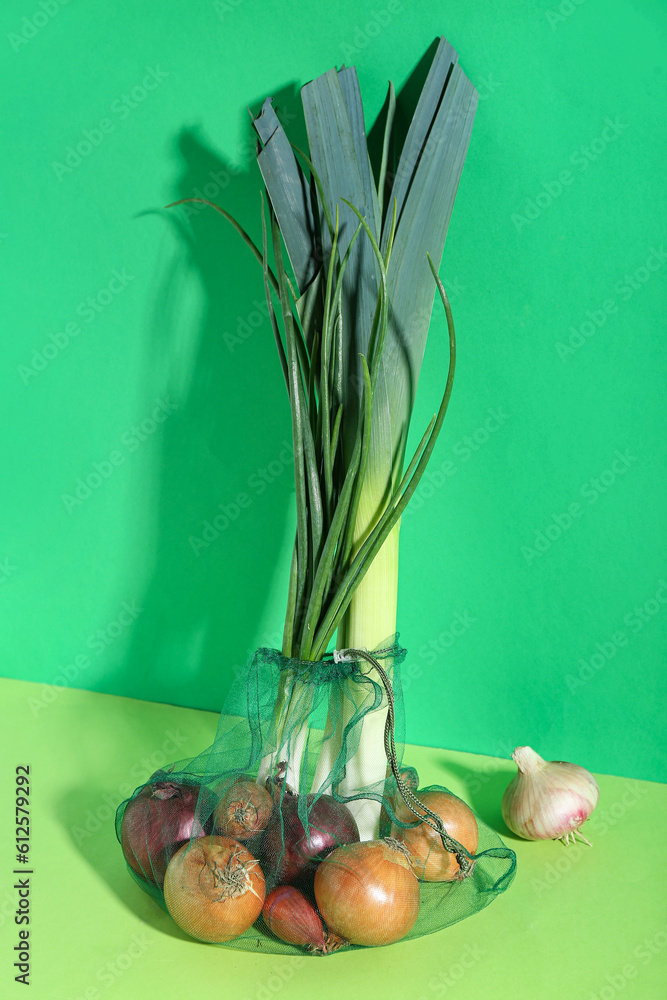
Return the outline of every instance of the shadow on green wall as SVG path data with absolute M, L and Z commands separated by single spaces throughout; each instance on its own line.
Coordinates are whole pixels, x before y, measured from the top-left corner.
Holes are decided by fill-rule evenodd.
M 147 399 L 160 369 L 172 374 L 167 381 L 180 385 L 177 410 L 163 423 L 160 460 L 151 498 L 136 496 L 136 504 L 153 504 L 154 566 L 124 666 L 126 680 L 119 686 L 137 697 L 161 700 L 192 707 L 219 709 L 239 667 L 246 659 L 261 618 L 289 514 L 293 482 L 289 409 L 270 324 L 265 314 L 262 270 L 228 222 L 208 206 L 191 204 L 159 212 L 176 237 L 176 252 L 160 277 L 152 319 L 146 367 Z M 243 111 L 249 132 L 240 169 L 211 148 L 195 129 L 183 129 L 175 141 L 180 169 L 172 200 L 204 196 L 230 210 L 261 246 L 260 173 L 254 161 L 254 140 L 248 113 Z M 274 106 L 292 128 L 301 106 L 297 90 L 289 88 L 276 94 Z M 183 294 L 198 301 L 197 320 L 184 329 L 178 318 Z M 276 620 L 274 642 L 279 644 L 282 622 Z M 268 465 L 276 476 L 260 474 Z
M 192 707 L 219 710 L 239 668 L 251 653 L 284 537 L 286 520 L 292 516 L 293 475 L 289 410 L 265 307 L 260 268 L 233 228 L 213 209 L 198 203 L 158 212 L 176 236 L 177 252 L 159 279 L 146 364 L 147 399 L 151 397 L 156 371 L 167 369 L 181 386 L 178 409 L 163 425 L 160 462 L 152 498 L 136 497 L 137 504 L 154 504 L 155 563 L 123 668 L 122 689 L 136 697 L 161 700 Z M 176 139 L 179 173 L 172 200 L 202 196 L 228 209 L 261 246 L 260 192 L 263 186 L 255 160 L 255 138 L 247 111 L 243 111 L 246 132 L 240 169 L 217 153 L 195 129 L 183 129 Z M 397 96 L 394 148 L 388 172 L 389 183 L 437 44 L 435 40 Z M 275 108 L 291 140 L 302 149 L 308 146 L 299 89 L 293 84 L 273 94 Z M 179 296 L 195 288 L 201 292 L 200 320 L 185 330 L 179 329 Z M 369 133 L 369 148 L 376 172 L 380 163 L 386 106 Z M 264 488 L 258 484 L 257 471 L 267 467 L 280 470 Z M 280 645 L 282 621 L 274 622 L 270 639 L 262 636 L 262 644 Z M 251 112 L 258 114 L 264 98 L 252 103 Z

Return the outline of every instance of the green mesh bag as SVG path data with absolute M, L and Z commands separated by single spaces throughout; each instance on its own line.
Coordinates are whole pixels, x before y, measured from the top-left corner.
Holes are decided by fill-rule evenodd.
M 479 910 L 510 885 L 515 856 L 466 804 L 441 787 L 419 788 L 419 776 L 401 758 L 404 723 L 400 668 L 405 656 L 395 633 L 399 522 L 432 454 L 449 403 L 455 366 L 455 335 L 450 305 L 437 270 L 472 127 L 478 93 L 460 68 L 456 52 L 443 37 L 439 43 L 397 161 L 391 134 L 396 101 L 390 84 L 381 157 L 374 175 L 368 150 L 359 85 L 354 68 L 333 69 L 302 88 L 310 155 L 294 152 L 269 99 L 253 123 L 258 139 L 258 161 L 264 182 L 261 250 L 225 209 L 213 206 L 234 225 L 261 264 L 269 319 L 276 342 L 292 419 L 297 529 L 289 580 L 282 650 L 260 649 L 237 678 L 223 709 L 214 744 L 193 760 L 177 762 L 149 779 L 117 812 L 117 833 L 133 876 L 193 938 L 260 951 L 332 953 L 348 947 L 383 945 L 438 930 Z M 436 289 L 444 306 L 450 349 L 448 373 L 440 405 L 403 473 L 409 425 Z
M 285 954 L 327 954 L 362 945 L 369 921 L 378 924 L 371 944 L 381 944 L 431 933 L 477 912 L 511 884 L 515 866 L 514 853 L 466 806 L 439 785 L 417 790 L 416 771 L 402 766 L 403 703 L 399 668 L 407 653 L 391 641 L 369 656 L 360 650 L 361 659 L 328 656 L 317 662 L 288 659 L 275 649 L 259 649 L 239 675 L 227 699 L 213 744 L 197 757 L 156 773 L 117 809 L 116 830 L 134 879 L 190 933 L 203 940 L 219 939 L 235 929 L 236 909 L 249 924 L 226 943 L 232 947 Z M 365 744 L 365 751 L 389 762 L 389 776 L 377 785 L 361 788 L 353 795 L 340 794 L 339 785 L 359 748 L 364 722 L 372 711 L 386 716 L 385 738 L 376 745 Z M 414 817 L 400 790 L 421 816 L 431 818 L 421 800 L 432 801 L 434 794 L 466 813 L 466 838 L 470 847 L 470 821 L 474 829 L 472 851 L 443 832 L 447 848 L 435 844 L 441 835 Z M 387 853 L 386 873 L 365 864 L 364 858 L 344 857 L 360 838 L 352 810 L 353 804 L 381 809 L 380 836 L 365 844 L 379 857 Z M 354 880 L 368 878 L 351 919 L 348 874 Z M 429 860 L 448 870 L 448 881 L 425 881 Z M 394 895 L 384 910 L 372 901 L 378 885 Z M 419 834 L 410 844 L 431 842 L 418 858 L 401 839 Z M 180 881 L 168 865 L 175 856 L 191 860 L 178 868 Z M 353 715 L 335 710 L 350 700 L 356 705 Z M 351 926 L 354 943 L 344 936 Z

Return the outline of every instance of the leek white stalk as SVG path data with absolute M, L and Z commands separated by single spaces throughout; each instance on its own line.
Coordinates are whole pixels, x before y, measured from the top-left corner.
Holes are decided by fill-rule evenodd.
M 338 645 L 353 648 L 375 649 L 396 633 L 398 574 L 399 524 L 397 524 L 378 553 L 361 583 L 353 595 L 343 626 L 344 644 L 339 640 Z M 342 795 L 352 795 L 362 788 L 375 785 L 382 787 L 386 771 L 386 759 L 384 755 L 384 732 L 387 710 L 385 706 L 364 715 L 358 749 L 346 766 L 346 772 L 338 790 Z M 348 805 L 357 822 L 362 840 L 376 839 L 378 833 L 381 804 L 371 799 L 352 801 Z M 366 688 L 356 685 L 351 679 L 348 689 L 354 700 L 347 700 L 342 709 L 343 721 L 347 722 L 367 692 Z M 363 496 L 360 505 L 360 518 L 364 515 Z M 387 668 L 391 678 L 393 672 Z
M 363 648 L 373 650 L 396 633 L 399 525 L 397 523 L 379 551 L 353 596 L 344 620 L 338 629 L 337 648 Z M 361 723 L 360 741 L 357 751 L 347 763 L 345 776 L 338 786 L 338 792 L 346 796 L 355 794 L 359 789 L 374 785 L 382 789 L 386 770 L 386 761 L 383 748 L 387 708 L 383 707 L 365 715 Z M 333 767 L 341 746 L 342 730 L 368 695 L 368 689 L 349 679 L 346 698 L 338 691 L 341 702 L 334 707 L 334 716 L 339 722 L 335 733 L 328 717 L 326 739 L 319 756 L 312 788 L 318 790 Z M 349 802 L 348 807 L 355 817 L 362 840 L 375 839 L 379 828 L 380 804 L 371 799 Z M 359 518 L 365 517 L 368 499 L 361 496 Z M 385 664 L 388 673 L 392 676 L 391 668 Z
M 312 685 L 294 683 L 293 671 L 287 670 L 282 674 L 283 686 L 273 711 L 272 729 L 275 734 L 275 750 L 265 755 L 260 762 L 257 782 L 263 785 L 268 778 L 275 775 L 279 764 L 284 761 L 287 766 L 283 774 L 287 785 L 294 789 L 299 788 L 299 779 L 307 738 L 307 727 L 302 724 L 295 725 L 294 720 L 302 720 L 307 718 L 312 705 Z

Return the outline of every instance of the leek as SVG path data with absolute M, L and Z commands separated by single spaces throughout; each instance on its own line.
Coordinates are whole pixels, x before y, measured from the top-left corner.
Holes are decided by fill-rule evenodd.
M 303 87 L 302 96 L 309 146 L 307 155 L 291 145 L 268 99 L 253 123 L 258 137 L 258 161 L 268 197 L 263 213 L 263 245 L 260 251 L 228 214 L 262 265 L 265 292 L 291 408 L 295 469 L 297 528 L 290 576 L 282 652 L 287 657 L 320 660 L 338 631 L 337 646 L 373 649 L 396 632 L 400 517 L 426 468 L 447 409 L 454 370 L 454 339 L 451 312 L 438 271 L 453 205 L 468 146 L 477 100 L 476 90 L 460 68 L 453 48 L 443 37 L 439 44 L 404 144 L 388 198 L 386 193 L 395 99 L 391 84 L 377 185 L 368 154 L 359 83 L 354 68 L 333 69 Z M 450 341 L 450 366 L 442 401 L 404 474 L 406 443 L 436 288 L 445 307 Z M 367 714 L 357 754 L 349 761 L 338 791 L 349 796 L 371 785 L 382 790 L 386 764 L 382 747 L 386 708 Z M 299 779 L 304 739 L 290 724 L 291 713 L 308 693 L 292 688 L 289 669 L 274 713 L 275 753 L 263 762 L 260 778 L 284 755 L 289 758 L 288 782 Z M 340 747 L 340 735 L 331 720 L 349 719 L 362 693 L 352 681 L 344 705 L 331 706 L 327 727 L 330 735 L 318 762 L 314 787 L 321 788 Z M 370 800 L 350 803 L 364 840 L 375 836 L 380 807 Z

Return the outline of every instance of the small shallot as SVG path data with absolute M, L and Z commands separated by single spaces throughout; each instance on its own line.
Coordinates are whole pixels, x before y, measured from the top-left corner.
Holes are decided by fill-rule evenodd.
M 547 762 L 529 747 L 518 747 L 511 756 L 519 770 L 505 791 L 502 802 L 502 815 L 509 829 L 522 838 L 530 840 L 561 839 L 566 845 L 577 836 L 590 846 L 589 842 L 580 832 L 581 825 L 589 818 L 599 801 L 599 788 L 592 774 L 578 765 L 560 761 Z
M 301 891 L 291 885 L 279 885 L 268 894 L 263 905 L 262 916 L 269 930 L 284 942 L 303 947 L 314 954 L 327 954 L 337 949 L 347 942 L 334 934 L 327 934 L 321 918 L 312 904 Z

